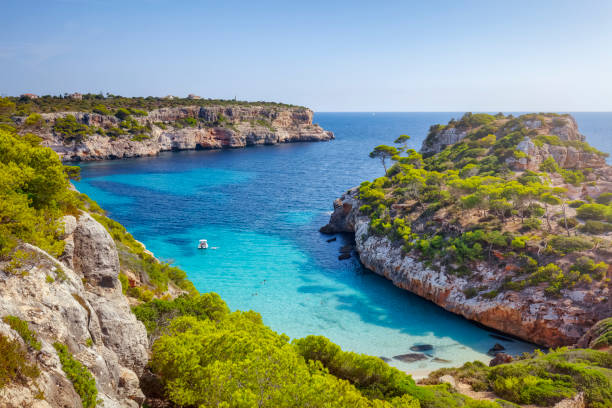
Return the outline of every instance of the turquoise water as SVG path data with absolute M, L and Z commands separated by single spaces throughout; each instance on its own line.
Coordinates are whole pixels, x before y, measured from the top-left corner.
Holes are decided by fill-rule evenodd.
M 327 222 L 334 199 L 349 187 L 382 174 L 382 166 L 366 155 L 376 144 L 389 143 L 400 133 L 413 135 L 412 144 L 418 149 L 431 123 L 443 123 L 460 114 L 449 113 L 319 113 L 314 118 L 322 126 L 335 132 L 337 139 L 331 142 L 281 145 L 232 150 L 165 153 L 158 157 L 82 164 L 82 180 L 75 185 L 95 200 L 160 258 L 171 261 L 183 268 L 199 290 L 218 292 L 232 309 L 254 310 L 262 314 L 265 324 L 294 338 L 312 334 L 325 335 L 345 349 L 388 358 L 410 352 L 411 345 L 424 343 L 434 345 L 433 356 L 450 362 L 428 360 L 407 364 L 392 359 L 391 364 L 419 376 L 428 370 L 476 359 L 487 361 L 486 351 L 498 341 L 514 354 L 534 348 L 520 341 L 506 342 L 491 338 L 491 332 L 394 286 L 388 281 L 364 269 L 355 257 L 345 262 L 337 259 L 339 248 L 351 238 L 339 235 L 336 242 L 327 243 L 328 236 L 320 235 L 318 228 Z M 612 115 L 591 117 L 578 117 L 582 130 L 589 136 L 585 129 L 612 129 Z M 204 237 L 215 250 L 196 250 L 197 241 Z

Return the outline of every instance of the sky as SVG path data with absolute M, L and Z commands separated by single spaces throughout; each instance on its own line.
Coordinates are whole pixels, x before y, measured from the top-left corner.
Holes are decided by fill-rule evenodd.
M 286 1 L 76 0 L 1 0 L 3 19 L 0 29 L 0 95 L 17 95 L 28 92 L 55 95 L 67 92 L 106 92 L 127 96 L 153 96 L 197 94 L 207 98 L 275 101 L 309 106 L 316 111 L 612 111 L 612 0 L 450 1 Z

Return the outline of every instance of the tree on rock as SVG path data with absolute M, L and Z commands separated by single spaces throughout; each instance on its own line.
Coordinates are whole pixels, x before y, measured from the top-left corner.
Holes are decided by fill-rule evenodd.
M 400 152 L 404 152 L 407 151 L 407 143 L 409 139 L 410 141 L 410 136 L 406 135 L 401 135 L 393 142 L 396 144 L 403 145 L 399 149 Z
M 399 154 L 399 151 L 394 147 L 386 145 L 380 145 L 376 147 L 369 155 L 370 158 L 379 158 L 384 166 L 385 174 L 387 173 L 386 160 L 394 156 Z

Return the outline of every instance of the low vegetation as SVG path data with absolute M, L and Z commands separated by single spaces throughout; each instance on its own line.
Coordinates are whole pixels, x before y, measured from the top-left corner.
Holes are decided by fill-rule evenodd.
M 9 384 L 14 383 L 26 384 L 28 380 L 38 377 L 40 373 L 39 369 L 33 364 L 28 361 L 28 355 L 17 340 L 12 340 L 0 333 L 0 389 Z
M 15 316 L 8 315 L 3 317 L 3 321 L 19 334 L 24 341 L 28 347 L 30 347 L 35 350 L 41 350 L 41 344 L 38 340 L 35 332 L 29 329 L 28 323 Z
M 80 396 L 83 408 L 94 408 L 98 403 L 98 392 L 95 380 L 90 371 L 71 354 L 66 345 L 57 342 L 53 344 L 57 352 L 64 372 L 67 378 L 71 381 L 74 388 L 78 395 Z
M 540 406 L 552 406 L 563 399 L 573 397 L 579 392 L 584 393 L 586 406 L 590 408 L 602 408 L 612 406 L 612 354 L 588 349 L 576 349 L 570 350 L 563 348 L 544 354 L 538 351 L 526 355 L 514 362 L 493 367 L 489 367 L 479 362 L 468 363 L 458 368 L 444 368 L 431 373 L 425 383 L 436 384 L 442 375 L 451 375 L 459 381 L 468 384 L 476 391 L 491 391 L 500 397 L 518 404 L 532 404 Z

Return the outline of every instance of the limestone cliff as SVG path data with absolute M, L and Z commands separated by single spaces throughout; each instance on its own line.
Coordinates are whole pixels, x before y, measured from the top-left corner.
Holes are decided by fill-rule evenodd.
M 587 144 L 572 116 L 553 114 L 527 114 L 520 117 L 467 113 L 459 121 L 451 120 L 448 125 L 433 125 L 422 147 L 423 158 L 411 150 L 407 156 L 397 155 L 385 176 L 350 190 L 335 202 L 329 224 L 320 230 L 325 233 L 354 232 L 359 258 L 365 266 L 399 286 L 432 301 L 446 309 L 487 326 L 544 346 L 573 345 L 596 322 L 610 316 L 612 309 L 609 281 L 612 276 L 612 167 L 605 163 L 606 154 Z M 589 212 L 591 207 L 600 212 L 594 215 Z
M 370 233 L 370 218 L 358 210 L 362 204 L 358 198 L 358 192 L 355 187 L 335 201 L 330 221 L 321 231 L 326 233 L 345 232 L 354 233 L 359 259 L 367 268 L 392 281 L 394 285 L 412 292 L 433 302 L 447 310 L 489 327 L 537 344 L 549 347 L 575 344 L 595 322 L 608 316 L 612 307 L 608 286 L 602 286 L 591 289 L 580 289 L 564 290 L 561 297 L 557 299 L 546 296 L 543 287 L 530 287 L 518 292 L 512 291 L 502 292 L 491 299 L 480 297 L 467 298 L 466 289 L 474 286 L 474 282 L 492 288 L 501 286 L 508 273 L 502 269 L 488 266 L 483 262 L 475 266 L 475 274 L 468 278 L 460 277 L 447 272 L 445 265 L 427 266 L 413 257 L 402 253 L 401 245 L 392 242 L 389 238 Z
M 163 151 L 180 150 L 235 148 L 256 145 L 267 145 L 293 142 L 326 141 L 333 139 L 333 133 L 322 129 L 319 125 L 312 123 L 313 112 L 307 108 L 255 106 L 222 106 L 214 107 L 188 106 L 156 109 L 148 112 L 146 116 L 133 116 L 126 122 L 114 116 L 95 113 L 75 112 L 42 113 L 42 123 L 35 127 L 25 127 L 26 117 L 14 117 L 15 123 L 26 131 L 33 132 L 43 138 L 43 144 L 57 152 L 63 160 L 93 160 L 151 156 Z M 74 116 L 77 122 L 88 127 L 89 134 L 85 137 L 71 138 L 58 131 L 54 126 L 58 118 L 64 118 L 70 115 Z M 135 128 L 142 128 L 142 134 L 130 134 L 128 126 Z
M 23 244 L 21 248 L 28 256 L 17 268 L 7 262 L 0 263 L 0 316 L 15 316 L 26 322 L 37 335 L 42 347 L 30 356 L 42 373 L 27 384 L 12 384 L 0 389 L 0 407 L 81 407 L 81 400 L 64 372 L 53 342 L 64 343 L 76 359 L 85 365 L 94 376 L 101 407 L 138 407 L 145 400 L 139 385 L 139 378 L 148 360 L 148 343 L 146 329 L 133 315 L 118 279 L 119 262 L 115 243 L 105 228 L 85 212 L 76 217 L 68 216 L 64 217 L 66 249 L 61 261 L 33 245 Z M 22 340 L 6 323 L 0 321 L 0 333 L 13 339 Z

